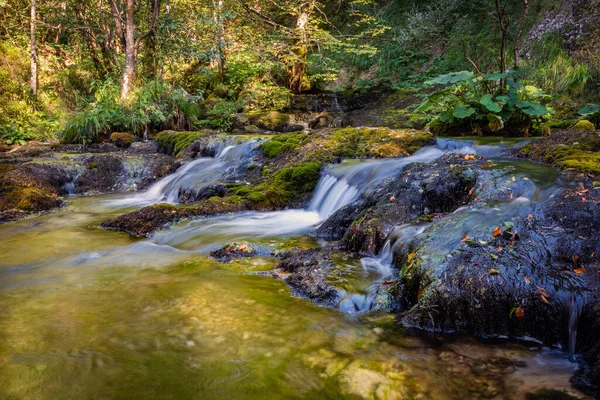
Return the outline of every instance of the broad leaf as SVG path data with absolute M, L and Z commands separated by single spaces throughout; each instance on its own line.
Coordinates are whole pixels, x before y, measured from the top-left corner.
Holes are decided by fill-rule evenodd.
M 600 104 L 589 104 L 577 112 L 583 116 L 592 115 L 600 112 Z
M 466 81 L 472 79 L 474 75 L 469 71 L 461 71 L 459 72 L 455 72 L 439 76 L 437 78 L 424 82 L 428 85 L 442 85 L 453 84 Z
M 452 114 L 455 118 L 460 119 L 462 119 L 467 118 L 474 114 L 476 111 L 475 109 L 469 106 L 462 104 L 457 104 L 454 109 Z
M 485 94 L 480 100 L 480 104 L 481 104 L 488 110 L 495 113 L 499 113 L 502 109 L 501 105 L 493 101 L 493 96 L 490 94 Z

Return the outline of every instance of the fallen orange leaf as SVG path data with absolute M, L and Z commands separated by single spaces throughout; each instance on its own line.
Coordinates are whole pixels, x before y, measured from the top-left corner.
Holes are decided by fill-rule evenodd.
M 496 237 L 502 234 L 502 230 L 500 226 L 497 226 L 495 230 L 492 232 L 492 236 L 495 237 Z
M 467 235 L 465 235 L 462 239 L 461 237 L 461 242 L 464 242 L 470 239 L 471 238 Z
M 518 319 L 522 319 L 524 316 L 524 311 L 521 307 L 517 307 L 515 310 L 515 315 Z
M 579 267 L 581 268 L 577 268 L 573 270 L 574 273 L 578 275 L 584 274 L 585 270 L 584 266 Z

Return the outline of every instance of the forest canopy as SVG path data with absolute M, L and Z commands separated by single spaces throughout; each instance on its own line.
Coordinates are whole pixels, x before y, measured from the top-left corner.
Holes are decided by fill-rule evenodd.
M 205 127 L 229 131 L 235 112 L 289 109 L 291 96 L 305 92 L 326 91 L 419 90 L 428 86 L 424 83 L 449 72 L 470 71 L 478 75 L 519 71 L 519 79 L 538 88 L 560 100 L 558 113 L 571 116 L 588 103 L 598 103 L 600 60 L 598 48 L 600 32 L 591 30 L 575 40 L 543 25 L 544 15 L 559 11 L 564 1 L 518 0 L 434 0 L 417 2 L 413 0 L 287 0 L 103 0 L 92 3 L 78 0 L 0 0 L 0 134 L 5 140 L 18 141 L 59 137 L 66 141 L 90 141 L 102 134 L 123 130 L 139 134 L 166 129 L 190 130 Z

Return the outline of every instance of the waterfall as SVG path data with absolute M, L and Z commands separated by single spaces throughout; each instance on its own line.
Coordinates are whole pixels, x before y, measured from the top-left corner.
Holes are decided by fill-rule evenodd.
M 375 187 L 386 179 L 395 176 L 408 164 L 416 162 L 430 163 L 442 156 L 444 151 L 435 147 L 428 146 L 419 150 L 411 156 L 396 159 L 349 161 L 328 168 L 318 184 L 308 210 L 317 212 L 324 220 L 339 209 L 355 200 L 364 192 Z
M 394 280 L 394 269 L 392 265 L 394 250 L 400 246 L 404 246 L 407 250 L 411 241 L 417 236 L 424 232 L 429 223 L 417 224 L 412 224 L 408 223 L 396 227 L 388 236 L 384 245 L 376 257 L 365 257 L 360 260 L 364 275 L 371 278 L 367 286 L 362 289 L 359 293 L 345 293 L 340 303 L 339 307 L 342 311 L 349 312 L 364 312 L 379 309 L 385 309 L 389 304 L 388 292 L 381 286 L 388 280 Z
M 252 151 L 259 145 L 259 141 L 255 139 L 238 143 L 236 138 L 226 138 L 216 143 L 215 142 L 217 153 L 215 157 L 202 157 L 185 164 L 174 173 L 163 178 L 149 187 L 146 191 L 125 199 L 115 201 L 114 204 L 120 205 L 168 203 L 177 204 L 184 193 L 192 199 L 197 196 L 201 189 L 211 185 L 220 183 L 227 175 L 233 175 L 240 168 L 249 164 L 252 159 Z

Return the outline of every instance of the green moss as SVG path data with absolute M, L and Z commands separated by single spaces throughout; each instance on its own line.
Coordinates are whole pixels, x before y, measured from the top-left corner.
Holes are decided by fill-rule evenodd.
M 135 139 L 135 136 L 129 133 L 123 132 L 115 132 L 111 134 L 110 139 L 112 143 L 119 147 L 123 148 L 127 148 L 131 146 Z
M 335 131 L 331 138 L 331 143 L 328 147 L 332 148 L 332 155 L 346 157 L 399 157 L 408 155 L 425 145 L 432 140 L 432 135 L 423 131 L 408 129 L 401 129 L 397 130 L 386 128 L 343 128 Z
M 595 127 L 593 123 L 589 121 L 585 120 L 579 120 L 573 127 L 573 129 L 579 132 L 594 131 Z
M 155 138 L 161 148 L 165 149 L 169 153 L 176 155 L 178 154 L 192 143 L 206 136 L 212 132 L 206 131 L 190 132 L 162 131 L 157 134 Z
M 600 173 L 600 136 L 591 131 L 590 133 L 578 134 L 580 137 L 569 139 L 568 136 L 563 136 L 558 139 L 552 136 L 536 142 L 524 146 L 519 150 L 519 154 L 524 157 L 530 157 L 539 159 L 547 163 L 555 165 L 560 168 L 595 174 Z
M 322 164 L 318 162 L 307 162 L 297 166 L 280 169 L 273 174 L 273 178 L 266 183 L 265 190 L 266 197 L 275 205 L 282 204 L 290 201 L 299 200 L 306 195 L 312 193 L 320 177 L 320 173 Z
M 250 123 L 251 124 L 263 129 L 276 131 L 284 128 L 288 124 L 290 120 L 290 116 L 288 114 L 282 113 L 275 111 L 269 111 L 267 112 L 260 112 L 252 113 L 248 115 Z
M 296 150 L 306 140 L 307 135 L 303 134 L 291 133 L 276 136 L 267 142 L 262 145 L 262 150 L 264 155 L 269 158 L 273 158 L 278 156 L 288 150 Z

